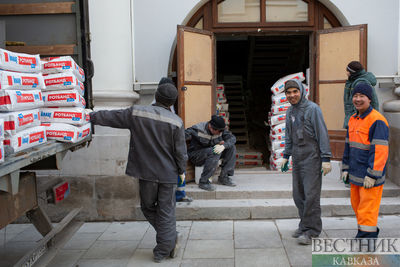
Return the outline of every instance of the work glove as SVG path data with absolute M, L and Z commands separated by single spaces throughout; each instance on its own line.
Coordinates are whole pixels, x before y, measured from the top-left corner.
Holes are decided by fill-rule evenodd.
M 364 179 L 364 183 L 363 185 L 365 189 L 368 189 L 373 187 L 376 181 L 376 180 L 367 176 L 366 175 Z
M 332 168 L 331 163 L 329 162 L 322 162 L 322 173 L 324 176 L 331 172 Z
M 349 184 L 348 178 L 349 180 L 349 175 L 347 171 L 343 171 L 341 175 L 341 180 L 344 182 L 342 183 Z
M 183 185 L 183 184 L 185 181 L 185 173 L 183 173 L 179 175 L 179 185 Z
M 288 159 L 284 158 L 281 164 L 281 172 L 287 172 L 289 169 L 288 164 L 288 162 L 289 164 Z
M 213 153 L 216 154 L 220 154 L 224 151 L 225 147 L 226 146 L 218 144 L 214 146 L 213 149 Z

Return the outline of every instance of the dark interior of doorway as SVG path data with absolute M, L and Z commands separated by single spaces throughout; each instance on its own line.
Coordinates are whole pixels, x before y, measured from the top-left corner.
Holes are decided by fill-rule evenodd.
M 309 68 L 309 35 L 286 35 L 261 36 L 241 35 L 235 36 L 217 35 L 217 83 L 224 84 L 230 116 L 230 128 L 237 138 L 237 147 L 239 151 L 261 152 L 263 156 L 262 164 L 269 169 L 270 145 L 269 136 L 270 128 L 266 123 L 268 119 L 268 113 L 271 108 L 271 86 L 280 78 L 289 74 L 302 71 L 306 74 L 306 69 Z

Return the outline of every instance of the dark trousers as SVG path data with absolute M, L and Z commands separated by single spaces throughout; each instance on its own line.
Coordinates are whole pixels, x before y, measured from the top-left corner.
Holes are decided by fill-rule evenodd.
M 222 158 L 221 172 L 220 177 L 223 178 L 227 176 L 234 176 L 234 170 L 236 162 L 236 147 L 232 146 L 231 148 L 227 148 L 220 154 L 213 154 L 213 147 L 209 147 L 205 148 L 195 151 L 189 152 L 189 158 L 192 163 L 196 166 L 200 166 L 204 165 L 204 168 L 200 178 L 199 183 L 208 183 L 208 179 L 213 176 L 218 166 L 218 161 Z
M 158 183 L 139 179 L 141 205 L 141 209 L 148 222 L 153 226 L 156 231 L 156 240 L 157 244 L 153 251 L 154 255 L 168 256 L 175 246 L 175 242 L 177 237 L 176 226 L 175 208 L 176 206 L 175 196 L 176 184 Z

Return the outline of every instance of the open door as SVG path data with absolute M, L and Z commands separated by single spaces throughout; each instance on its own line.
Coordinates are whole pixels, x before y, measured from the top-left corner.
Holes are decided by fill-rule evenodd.
M 177 31 L 177 81 L 179 93 L 178 100 L 178 114 L 182 119 L 186 128 L 203 121 L 210 120 L 211 115 L 215 113 L 215 40 L 213 33 L 208 31 L 178 25 Z
M 316 101 L 320 106 L 329 132 L 332 154 L 332 159 L 341 160 L 343 155 L 346 132 L 343 128 L 344 116 L 344 109 L 343 98 L 344 86 L 347 79 L 346 71 L 346 67 L 349 62 L 354 60 L 359 61 L 366 69 L 367 61 L 367 24 L 362 25 L 352 26 L 317 31 L 317 47 L 316 82 L 317 80 Z

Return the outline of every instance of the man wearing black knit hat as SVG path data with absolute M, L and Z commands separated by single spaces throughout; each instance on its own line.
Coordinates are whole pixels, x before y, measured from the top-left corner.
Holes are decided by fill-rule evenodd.
M 376 85 L 376 79 L 374 75 L 370 72 L 366 72 L 363 66 L 360 62 L 356 61 L 351 61 L 346 68 L 346 72 L 348 79 L 346 82 L 344 90 L 344 107 L 345 115 L 343 127 L 346 129 L 350 118 L 356 111 L 356 109 L 353 104 L 352 99 L 352 92 L 356 85 L 361 82 L 369 84 L 372 88 L 371 106 L 379 112 L 379 103 L 374 88 L 372 87 Z
M 227 186 L 236 186 L 229 176 L 233 176 L 236 162 L 236 146 L 235 148 L 236 139 L 234 135 L 226 129 L 224 118 L 214 115 L 213 114 L 210 121 L 199 123 L 185 130 L 185 138 L 190 141 L 188 149 L 188 155 L 191 162 L 196 166 L 204 166 L 204 168 L 199 181 L 199 188 L 209 191 L 214 191 L 215 187 L 211 183 L 211 179 L 217 168 L 219 160 L 222 159 L 221 172 L 218 179 L 218 183 Z
M 160 262 L 167 257 L 176 257 L 180 245 L 176 229 L 175 204 L 175 193 L 178 175 L 184 177 L 186 166 L 187 157 L 184 128 L 182 120 L 176 115 L 170 111 L 170 107 L 175 103 L 178 93 L 176 87 L 168 82 L 158 86 L 155 96 L 156 102 L 149 106 L 135 105 L 126 109 L 108 111 L 104 110 L 90 113 L 90 120 L 92 124 L 130 130 L 130 139 L 128 161 L 126 169 L 126 174 L 135 178 L 139 179 L 139 188 L 142 212 L 146 218 L 156 231 L 157 246 L 153 249 L 154 261 Z

